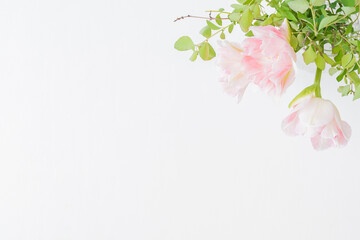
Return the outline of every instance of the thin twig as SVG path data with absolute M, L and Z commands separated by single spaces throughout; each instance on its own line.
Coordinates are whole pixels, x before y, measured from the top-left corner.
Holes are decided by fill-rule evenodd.
M 214 20 L 219 19 L 223 20 L 227 20 L 230 18 L 217 18 L 211 17 L 211 15 L 208 16 L 210 17 L 195 16 L 189 15 L 185 15 L 187 16 L 182 16 L 177 18 L 177 19 L 174 20 L 174 22 L 176 22 L 183 19 L 188 18 L 197 18 L 201 19 Z

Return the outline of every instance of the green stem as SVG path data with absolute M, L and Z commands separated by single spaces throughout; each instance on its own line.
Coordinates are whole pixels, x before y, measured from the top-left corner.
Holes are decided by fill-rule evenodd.
M 316 71 L 314 85 L 316 86 L 315 91 L 315 96 L 321 98 L 321 91 L 320 84 L 322 72 L 321 68 L 320 70 L 318 67 Z
M 314 12 L 312 4 L 310 7 L 312 15 L 313 20 L 314 30 L 315 36 L 317 36 L 318 32 L 317 31 L 315 19 L 315 13 Z
M 231 12 L 222 11 L 212 10 L 208 10 L 204 12 L 209 12 L 210 13 L 211 12 L 218 13 L 231 14 Z
M 213 34 L 209 37 L 207 38 L 203 41 L 198 44 L 196 44 L 196 46 L 200 46 L 202 43 L 206 42 L 211 38 L 221 32 L 228 28 L 229 26 L 233 24 L 233 23 L 230 24 L 222 28 Z

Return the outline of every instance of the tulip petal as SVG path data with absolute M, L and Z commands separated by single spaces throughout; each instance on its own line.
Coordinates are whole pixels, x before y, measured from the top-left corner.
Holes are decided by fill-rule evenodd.
M 293 107 L 293 112 L 283 120 L 282 127 L 284 132 L 289 135 L 302 135 L 310 137 L 314 149 L 321 150 L 331 147 L 341 147 L 346 145 L 351 135 L 351 128 L 346 122 L 341 120 L 339 113 L 335 105 L 331 101 L 327 100 L 310 95 L 306 97 L 300 98 Z
M 279 96 L 284 93 L 287 88 L 293 83 L 295 77 L 293 64 L 295 57 L 295 53 L 283 33 L 278 29 L 273 26 L 255 26 L 250 29 L 254 32 L 254 37 L 245 39 L 241 44 L 232 43 L 225 41 L 221 42 L 218 54 L 218 65 L 222 72 L 221 82 L 224 84 L 224 88 L 227 93 L 240 99 L 249 83 L 254 83 L 265 92 L 272 95 Z

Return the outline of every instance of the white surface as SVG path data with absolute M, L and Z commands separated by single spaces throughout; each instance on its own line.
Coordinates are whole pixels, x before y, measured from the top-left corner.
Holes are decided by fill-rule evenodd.
M 148 240 L 216 240 L 220 239 L 273 240 L 339 240 L 360 238 L 360 160 L 359 156 L 360 132 L 359 101 L 354 103 L 348 98 L 340 98 L 336 92 L 337 82 L 328 76 L 322 81 L 329 83 L 323 94 L 337 105 L 342 116 L 353 128 L 353 137 L 345 149 L 314 152 L 308 139 L 286 137 L 280 129 L 281 120 L 288 114 L 287 104 L 293 96 L 314 79 L 307 71 L 297 71 L 297 81 L 278 104 L 254 88 L 247 91 L 241 104 L 224 94 L 217 80 L 218 76 L 214 63 L 190 63 L 187 59 L 189 54 L 176 52 L 173 48 L 174 41 L 181 35 L 188 34 L 199 40 L 198 31 L 205 22 L 198 20 L 186 20 L 172 24 L 173 18 L 190 13 L 202 15 L 202 10 L 229 6 L 232 1 L 142 1 L 78 0 L 50 1 L 0 0 L 0 11 L 0 202 L 0 240 L 95 240 L 99 239 Z

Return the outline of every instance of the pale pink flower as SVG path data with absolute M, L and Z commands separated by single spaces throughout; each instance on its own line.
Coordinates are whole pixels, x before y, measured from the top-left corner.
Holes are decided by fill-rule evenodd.
M 351 135 L 351 127 L 346 122 L 341 120 L 339 113 L 335 105 L 328 100 L 327 100 L 309 95 L 296 101 L 293 105 L 291 114 L 282 121 L 282 128 L 285 133 L 292 136 L 301 135 L 310 137 L 314 149 L 319 150 L 325 149 L 331 147 L 340 147 L 346 145 Z
M 218 65 L 221 69 L 223 73 L 220 81 L 223 83 L 225 91 L 230 95 L 237 96 L 240 100 L 249 83 L 253 83 L 257 85 L 266 92 L 277 96 L 281 95 L 294 80 L 294 72 L 293 63 L 296 58 L 294 50 L 289 43 L 290 35 L 287 21 L 284 21 L 284 24 L 278 29 L 273 26 L 255 26 L 250 28 L 254 36 L 246 39 L 240 44 L 224 41 L 221 45 L 218 52 Z

